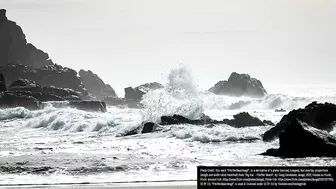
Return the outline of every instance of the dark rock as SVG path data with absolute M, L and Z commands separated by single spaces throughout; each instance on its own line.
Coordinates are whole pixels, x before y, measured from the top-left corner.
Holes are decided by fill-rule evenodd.
M 234 127 L 238 127 L 255 126 L 260 126 L 271 125 L 275 125 L 270 121 L 266 121 L 268 120 L 261 121 L 259 118 L 251 116 L 250 114 L 246 112 L 242 112 L 242 113 L 237 114 L 233 116 L 235 118 L 230 120 L 228 119 L 224 119 L 223 122 L 224 123 Z
M 7 83 L 12 83 L 20 79 L 26 79 L 34 81 L 43 87 L 46 86 L 51 88 L 44 88 L 44 90 L 51 92 L 55 94 L 57 93 L 61 96 L 66 96 L 66 94 L 61 95 L 58 93 L 69 93 L 69 95 L 80 95 L 81 99 L 85 100 L 89 99 L 88 93 L 77 75 L 77 72 L 69 68 L 63 67 L 59 65 L 52 65 L 39 68 L 34 68 L 22 65 L 23 64 L 12 65 L 0 66 L 0 71 L 6 79 Z M 72 89 L 73 91 L 68 90 L 68 89 Z M 54 85 L 55 87 L 49 87 Z M 59 88 L 63 88 L 60 91 Z M 14 87 L 19 87 L 18 85 Z M 65 92 L 66 89 L 68 92 Z
M 42 108 L 42 106 L 40 102 L 35 98 L 31 96 L 29 96 L 18 94 L 14 92 L 1 92 L 0 95 L 0 108 L 6 108 L 23 107 L 30 110 L 36 110 Z
M 275 156 L 280 157 L 291 158 L 314 157 L 336 157 L 336 137 L 329 134 L 328 132 L 317 129 L 297 119 L 289 121 L 285 126 L 285 130 L 281 133 L 279 137 L 279 141 L 280 147 L 277 149 L 270 149 L 266 151 L 263 155 Z
M 68 96 L 62 97 L 64 100 L 73 101 L 80 101 L 81 100 L 79 96 L 73 95 Z
M 21 94 L 35 97 L 36 98 L 40 101 L 53 101 L 74 100 L 80 100 L 79 96 L 81 94 L 71 89 L 61 88 L 57 88 L 53 86 L 45 86 L 43 87 L 34 81 L 26 79 L 19 79 L 11 84 L 8 88 L 9 91 L 18 92 Z
M 88 111 L 106 112 L 107 111 L 105 102 L 99 101 L 70 101 L 68 105 L 77 109 Z
M 229 81 L 220 81 L 213 86 L 215 87 L 210 88 L 209 91 L 215 93 L 213 94 L 223 95 L 236 96 L 238 97 L 243 96 L 258 97 L 262 97 L 266 95 L 267 93 L 262 84 L 258 79 L 252 78 L 247 74 L 239 74 L 235 72 L 233 72 L 230 76 L 228 80 Z
M 2 22 L 8 20 L 6 16 L 6 10 L 4 9 L 0 9 L 0 22 Z
M 161 117 L 161 121 L 160 125 L 165 125 L 182 124 L 187 124 L 200 125 L 216 123 L 223 123 L 218 121 L 210 119 L 209 117 L 204 115 L 201 119 L 196 120 L 192 120 L 180 115 L 175 114 L 172 116 L 163 116 Z
M 304 108 L 290 111 L 287 115 L 283 116 L 279 123 L 274 127 L 264 133 L 263 138 L 264 141 L 270 141 L 275 139 L 279 136 L 281 132 L 283 132 L 287 123 L 294 120 L 299 119 L 305 122 L 315 128 L 323 130 L 330 132 L 333 129 L 334 123 L 336 120 L 336 106 L 335 104 L 327 103 L 321 104 L 323 103 L 312 102 L 312 103 L 308 105 Z
M 14 22 L 7 19 L 6 14 L 6 10 L 2 9 L 0 11 L 0 65 L 15 64 L 22 64 L 30 66 L 34 68 L 42 67 L 48 65 L 54 65 L 48 54 L 38 49 L 33 45 L 27 42 L 25 34 L 23 32 L 21 27 Z
M 12 93 L 20 96 L 24 95 L 26 96 L 30 96 L 35 98 L 39 101 L 41 102 L 54 101 L 64 101 L 64 99 L 59 96 L 53 94 L 47 93 L 34 92 L 28 91 L 21 91 L 17 90 L 19 91 L 12 91 Z
M 6 82 L 4 77 L 2 73 L 0 73 L 0 92 L 2 92 L 7 91 Z
M 143 129 L 142 129 L 141 133 L 149 133 L 155 131 L 156 124 L 152 122 L 148 122 L 143 125 Z
M 142 99 L 143 95 L 150 91 L 150 90 L 154 90 L 158 89 L 163 88 L 163 85 L 159 83 L 155 82 L 151 83 L 147 83 L 134 88 L 130 87 L 128 87 L 124 89 L 125 93 L 125 99 L 130 100 L 135 100 L 140 101 Z
M 152 122 L 147 122 L 145 123 L 144 123 L 140 125 L 134 129 L 129 131 L 125 134 L 122 136 L 129 136 L 138 134 L 142 134 L 149 133 L 153 132 L 157 130 L 158 127 L 159 129 L 159 125 Z
M 263 122 L 265 125 L 274 126 L 276 125 L 271 121 L 269 120 L 264 120 Z
M 286 110 L 282 109 L 276 109 L 275 112 L 286 112 Z
M 139 102 L 142 98 L 142 97 L 145 93 L 142 91 L 136 88 L 128 87 L 124 89 L 125 94 L 125 98 L 127 99 L 134 100 L 139 100 Z
M 102 79 L 100 79 L 98 75 L 94 74 L 91 70 L 85 71 L 86 70 L 81 70 L 79 71 L 80 79 L 83 82 L 84 86 L 92 96 L 98 100 L 102 100 L 106 97 L 108 96 L 117 97 L 116 93 L 110 85 L 104 83 Z

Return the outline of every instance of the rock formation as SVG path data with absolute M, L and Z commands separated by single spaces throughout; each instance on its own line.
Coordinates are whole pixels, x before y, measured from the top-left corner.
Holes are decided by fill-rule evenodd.
M 268 120 L 261 121 L 259 118 L 251 116 L 250 114 L 246 112 L 242 112 L 242 113 L 237 114 L 233 116 L 235 118 L 230 120 L 229 119 L 225 119 L 224 118 L 223 123 L 227 124 L 231 126 L 238 127 L 256 126 L 263 126 L 270 125 L 274 126 L 274 124 L 270 121 L 266 121 Z
M 86 71 L 84 70 L 80 70 L 79 73 L 80 79 L 84 85 L 85 87 L 91 95 L 94 98 L 98 100 L 102 100 L 106 97 L 117 97 L 116 93 L 110 85 L 104 83 L 102 79 L 100 79 L 98 75 L 93 73 L 91 70 Z
M 81 98 L 85 100 L 89 99 L 88 92 L 84 87 L 78 76 L 76 71 L 56 64 L 39 68 L 34 68 L 20 64 L 15 64 L 13 65 L 0 66 L 0 73 L 2 73 L 6 79 L 6 83 L 12 83 L 20 79 L 26 79 L 34 81 L 42 86 L 54 86 L 57 88 L 66 88 L 71 89 L 79 93 Z
M 7 19 L 6 14 L 6 10 L 2 9 L 0 11 L 0 67 L 8 64 L 21 64 L 33 67 L 33 68 L 37 68 L 45 66 L 54 64 L 50 58 L 48 54 L 37 48 L 33 45 L 27 42 L 26 37 L 21 27 L 14 22 Z
M 166 116 L 162 116 L 160 125 L 184 124 L 202 125 L 209 124 L 225 124 L 230 125 L 230 126 L 239 128 L 242 127 L 255 126 L 259 126 L 274 125 L 271 121 L 267 121 L 267 120 L 262 121 L 258 118 L 252 116 L 245 112 L 243 112 L 236 115 L 234 115 L 234 119 L 228 120 L 230 119 L 225 119 L 222 121 L 214 120 L 210 118 L 210 117 L 203 114 L 201 115 L 200 119 L 195 120 L 191 120 L 185 117 L 180 115 Z
M 125 93 L 125 99 L 129 100 L 133 100 L 140 101 L 142 99 L 143 95 L 147 93 L 148 91 L 163 88 L 163 85 L 159 83 L 155 82 L 151 82 L 153 83 L 147 83 L 134 88 L 130 87 L 128 87 L 124 89 Z
M 0 73 L 0 92 L 8 91 L 7 90 L 7 88 L 5 79 L 3 75 L 3 74 Z
M 318 129 L 323 130 L 330 132 L 332 130 L 336 120 L 336 106 L 335 104 L 327 103 L 322 103 L 312 102 L 304 108 L 290 111 L 287 115 L 283 116 L 279 123 L 274 127 L 264 133 L 263 140 L 266 141 L 270 141 L 275 139 L 279 136 L 281 132 L 283 132 L 288 122 L 290 122 L 294 120 L 299 119 L 305 122 L 313 127 Z
M 247 74 L 239 74 L 235 72 L 233 72 L 227 81 L 220 81 L 213 86 L 215 87 L 210 88 L 209 91 L 215 94 L 220 95 L 224 95 L 242 97 L 240 96 L 258 97 L 262 97 L 266 95 L 267 93 L 262 84 L 258 79 L 252 78 Z
M 30 110 L 36 110 L 42 108 L 42 106 L 40 102 L 35 98 L 34 97 L 25 95 L 17 94 L 14 92 L 1 92 L 0 95 L 0 108 L 8 108 L 19 107 L 23 107 Z
M 270 149 L 261 155 L 266 155 L 280 157 L 291 158 L 314 157 L 336 157 L 336 137 L 331 135 L 327 132 L 314 128 L 303 122 L 297 119 L 294 119 L 286 123 L 284 131 L 280 134 L 279 138 L 279 142 L 280 146 L 278 149 Z
M 80 100 L 80 93 L 77 92 L 71 89 L 63 88 L 57 88 L 53 86 L 43 86 L 43 87 L 34 81 L 26 79 L 19 79 L 11 84 L 8 88 L 9 91 L 15 92 L 18 94 L 26 95 L 35 97 L 37 99 L 42 102 L 45 101 L 55 101 L 74 100 Z

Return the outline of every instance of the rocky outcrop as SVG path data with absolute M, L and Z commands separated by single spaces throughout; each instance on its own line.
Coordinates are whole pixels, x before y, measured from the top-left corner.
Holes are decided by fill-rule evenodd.
M 0 11 L 0 65 L 4 66 L 8 64 L 21 64 L 29 66 L 36 68 L 42 67 L 48 65 L 52 65 L 54 64 L 50 58 L 48 54 L 37 48 L 33 45 L 27 42 L 26 37 L 21 27 L 14 22 L 7 19 L 6 14 L 6 10 L 2 9 Z
M 283 116 L 279 123 L 274 127 L 264 133 L 263 138 L 264 141 L 270 141 L 275 139 L 279 136 L 281 132 L 283 132 L 288 122 L 298 119 L 303 121 L 315 128 L 322 130 L 324 130 L 330 132 L 333 128 L 334 124 L 336 120 L 336 106 L 335 104 L 327 103 L 322 103 L 312 102 L 312 103 L 308 105 L 304 108 L 290 111 L 287 115 Z
M 125 93 L 125 99 L 130 100 L 141 101 L 142 98 L 144 94 L 145 94 L 151 90 L 155 90 L 158 89 L 163 88 L 163 85 L 159 83 L 155 82 L 151 82 L 153 83 L 147 83 L 134 88 L 130 87 L 128 87 L 124 89 Z
M 252 116 L 245 112 L 243 112 L 236 115 L 234 115 L 234 119 L 228 120 L 230 119 L 225 119 L 222 121 L 214 120 L 210 118 L 210 117 L 203 114 L 200 117 L 200 119 L 194 120 L 189 119 L 183 116 L 175 114 L 176 115 L 170 116 L 162 116 L 160 125 L 164 125 L 183 124 L 202 125 L 211 124 L 226 124 L 235 127 L 239 128 L 242 127 L 255 126 L 259 126 L 274 125 L 271 121 L 267 121 L 267 120 L 262 121 L 258 118 Z
M 209 91 L 215 94 L 220 95 L 224 95 L 242 97 L 240 96 L 258 97 L 262 97 L 266 95 L 267 93 L 262 84 L 258 79 L 252 78 L 247 74 L 239 74 L 235 72 L 233 72 L 227 81 L 220 81 L 213 86 L 215 87 L 210 88 Z
M 134 129 L 131 130 L 125 133 L 123 136 L 129 136 L 138 134 L 142 134 L 154 132 L 160 130 L 161 126 L 157 124 L 152 122 L 147 122 L 145 123 L 144 123 L 140 125 Z
M 72 100 L 76 100 L 80 99 L 80 93 L 77 92 L 71 89 L 61 88 L 57 88 L 53 86 L 42 86 L 37 83 L 34 81 L 26 79 L 19 79 L 11 84 L 8 88 L 9 91 L 12 91 L 17 93 L 18 94 L 26 95 L 34 97 L 40 101 L 57 101 Z
M 42 106 L 40 102 L 35 98 L 34 97 L 20 94 L 16 94 L 15 92 L 1 92 L 0 95 L 0 108 L 6 108 L 23 107 L 30 110 L 36 110 L 41 108 Z
M 93 73 L 91 70 L 86 71 L 84 70 L 80 70 L 79 73 L 80 79 L 84 85 L 85 87 L 94 99 L 101 100 L 102 100 L 106 97 L 117 97 L 117 96 L 113 88 L 109 85 L 104 83 L 102 79 L 100 79 L 98 75 Z
M 263 126 L 270 125 L 274 126 L 274 124 L 270 121 L 267 120 L 261 121 L 259 118 L 251 116 L 250 114 L 246 112 L 242 112 L 242 113 L 237 114 L 233 116 L 235 118 L 233 119 L 225 119 L 224 118 L 223 123 L 234 127 L 239 127 L 256 126 Z
M 7 88 L 5 79 L 2 73 L 0 73 L 0 92 L 8 91 L 7 90 Z
M 86 111 L 90 111 L 105 112 L 107 111 L 105 102 L 99 101 L 91 101 L 87 100 L 89 101 L 70 101 L 68 105 L 71 107 L 82 110 Z
M 213 120 L 207 116 L 203 115 L 200 119 L 194 120 L 189 119 L 181 115 L 174 114 L 173 116 L 163 116 L 161 117 L 161 121 L 160 125 L 166 125 L 183 124 L 201 125 L 217 123 L 222 123 L 221 121 Z
M 328 132 L 317 129 L 297 119 L 294 119 L 287 123 L 286 123 L 284 131 L 280 134 L 279 138 L 279 142 L 280 146 L 278 149 L 270 149 L 261 155 L 266 155 L 279 157 L 292 158 L 315 157 L 336 157 L 336 137 L 329 134 Z
M 55 86 L 54 88 L 72 89 L 74 91 L 79 92 L 73 95 L 80 94 L 81 99 L 85 100 L 89 99 L 88 92 L 84 87 L 78 76 L 76 71 L 56 64 L 39 68 L 34 68 L 20 64 L 15 64 L 17 65 L 12 65 L 0 66 L 0 73 L 2 73 L 6 79 L 7 83 L 12 83 L 20 79 L 26 79 L 34 81 L 42 86 Z M 51 91 L 58 90 L 50 88 Z
M 286 112 L 286 110 L 282 109 L 276 109 L 275 112 Z

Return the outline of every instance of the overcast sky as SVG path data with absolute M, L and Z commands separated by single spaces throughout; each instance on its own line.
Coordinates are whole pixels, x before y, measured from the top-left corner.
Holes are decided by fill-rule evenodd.
M 318 0 L 93 0 L 0 0 L 0 7 L 7 9 L 7 17 L 17 22 L 23 29 L 29 42 L 48 53 L 55 63 L 70 67 L 76 70 L 83 69 L 89 69 L 98 74 L 105 82 L 110 84 L 121 95 L 125 86 L 135 86 L 148 82 L 154 81 L 165 82 L 163 75 L 180 63 L 187 65 L 191 68 L 201 88 L 209 88 L 218 81 L 227 79 L 232 71 L 247 73 L 261 80 L 266 87 L 275 84 L 333 84 L 336 80 L 335 68 L 336 62 L 336 0 Z

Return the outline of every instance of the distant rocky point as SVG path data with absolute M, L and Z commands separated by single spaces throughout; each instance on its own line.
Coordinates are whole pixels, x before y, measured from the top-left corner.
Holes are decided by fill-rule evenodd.
M 95 74 L 90 70 L 86 71 L 84 70 L 80 70 L 79 73 L 80 79 L 90 94 L 91 97 L 97 100 L 102 100 L 106 97 L 117 97 L 116 93 L 113 88 L 109 85 L 104 83 L 104 81 L 96 74 Z
M 143 95 L 145 95 L 148 91 L 153 90 L 159 89 L 164 87 L 163 85 L 157 82 L 153 82 L 151 83 L 147 83 L 134 88 L 130 87 L 128 87 L 124 89 L 125 93 L 125 99 L 132 100 L 136 100 L 140 101 L 142 99 Z
M 124 89 L 125 93 L 125 97 L 123 98 L 119 98 L 116 96 L 108 96 L 104 98 L 104 101 L 109 105 L 118 105 L 125 106 L 131 108 L 142 108 L 143 106 L 140 102 L 145 94 L 152 90 L 160 89 L 164 87 L 162 84 L 155 82 L 151 82 L 153 83 L 147 83 L 134 88 L 130 87 L 128 87 Z
M 224 95 L 240 97 L 242 96 L 255 97 L 262 97 L 266 95 L 267 95 L 267 93 L 262 84 L 258 79 L 253 78 L 252 79 L 250 75 L 246 74 L 239 74 L 235 72 L 233 72 L 227 81 L 220 81 L 217 83 L 211 88 L 208 90 L 211 92 L 218 95 Z

